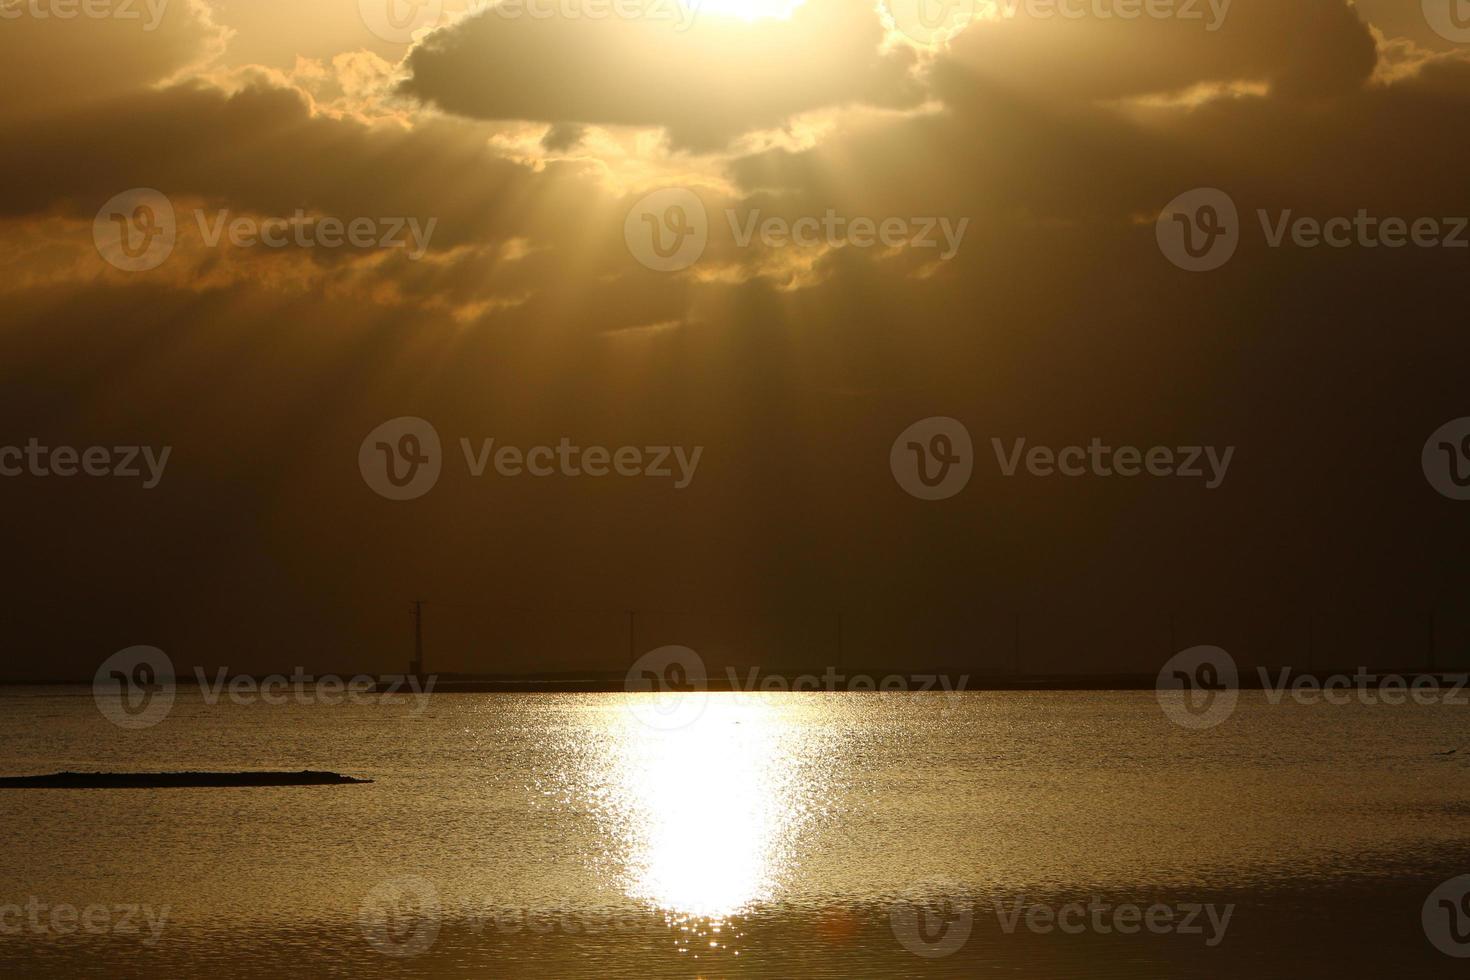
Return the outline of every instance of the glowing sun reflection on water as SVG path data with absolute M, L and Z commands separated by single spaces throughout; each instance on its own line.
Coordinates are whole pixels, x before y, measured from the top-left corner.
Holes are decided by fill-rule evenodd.
M 621 853 L 621 889 L 630 897 L 661 908 L 693 948 L 724 945 L 731 928 L 730 918 L 774 897 L 794 862 L 802 829 L 818 814 L 825 792 L 823 736 L 813 725 L 817 714 L 794 700 L 777 701 L 758 694 L 711 693 L 696 721 L 669 731 L 647 725 L 623 704 L 608 711 L 607 740 L 598 756 L 596 804 Z

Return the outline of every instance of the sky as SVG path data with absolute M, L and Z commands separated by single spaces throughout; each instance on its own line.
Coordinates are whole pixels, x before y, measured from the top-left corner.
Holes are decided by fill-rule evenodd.
M 410 600 L 425 599 L 430 667 L 466 671 L 620 669 L 634 651 L 680 642 L 721 663 L 811 664 L 852 663 L 1069 671 L 1150 671 L 1183 645 L 1214 642 L 1245 662 L 1422 663 L 1432 635 L 1440 657 L 1470 663 L 1464 564 L 1470 507 L 1434 473 L 1436 453 L 1470 435 L 1464 319 L 1470 16 L 1436 0 L 1183 2 L 1131 17 L 1127 0 L 1045 3 L 920 6 L 917 0 L 714 1 L 693 15 L 674 0 L 488 3 L 349 0 L 92 0 L 90 16 L 60 0 L 0 2 L 0 392 L 0 496 L 9 582 L 0 615 L 0 677 L 85 679 L 114 650 L 154 644 L 181 663 L 249 670 L 402 670 L 411 649 Z M 969 481 L 932 490 L 904 475 L 907 456 L 936 465 L 958 444 Z M 1120 446 L 1157 462 L 1120 475 Z M 1339 224 L 1328 242 L 1297 221 Z M 1390 220 L 1419 231 L 1394 248 Z

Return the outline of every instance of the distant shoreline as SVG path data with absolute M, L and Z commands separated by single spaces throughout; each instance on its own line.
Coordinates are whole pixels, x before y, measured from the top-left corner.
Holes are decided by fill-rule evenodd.
M 977 675 L 954 671 L 912 671 L 826 667 L 761 670 L 750 693 L 863 693 L 887 679 L 900 678 L 904 683 L 901 692 L 1041 692 L 1152 691 L 1157 689 L 1157 674 L 1057 675 Z M 622 673 L 524 676 L 443 674 L 428 674 L 412 679 L 424 692 L 432 678 L 434 694 L 473 693 L 627 693 L 626 678 Z M 1411 684 L 1423 677 L 1441 685 L 1470 684 L 1470 673 L 1423 668 L 1353 667 L 1300 669 L 1278 667 L 1241 667 L 1238 688 L 1242 690 L 1267 690 L 1279 680 L 1283 669 L 1289 670 L 1288 685 L 1307 678 L 1320 684 L 1332 677 L 1360 678 L 1363 688 L 1378 689 L 1386 679 Z M 712 673 L 703 689 L 714 692 L 744 692 L 751 667 L 735 668 L 735 681 L 724 671 Z M 91 690 L 91 681 L 63 680 L 0 680 L 0 687 L 72 687 Z M 408 676 L 402 674 L 369 675 L 378 691 L 408 691 Z M 196 678 L 191 675 L 177 678 L 178 688 L 201 688 Z M 835 689 L 820 685 L 832 670 L 839 681 Z M 785 687 L 762 688 L 762 680 L 778 677 Z M 797 689 L 797 680 L 814 679 L 820 684 Z M 852 687 L 848 682 L 854 678 L 865 678 L 864 686 Z M 320 677 L 343 677 L 352 675 L 324 673 Z M 259 681 L 270 675 L 261 675 L 247 675 Z

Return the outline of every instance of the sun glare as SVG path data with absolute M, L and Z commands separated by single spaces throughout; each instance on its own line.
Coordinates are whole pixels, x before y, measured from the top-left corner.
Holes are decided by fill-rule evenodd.
M 806 0 L 688 0 L 698 8 L 699 15 L 712 14 L 719 16 L 734 17 L 750 21 L 765 18 L 787 18 Z

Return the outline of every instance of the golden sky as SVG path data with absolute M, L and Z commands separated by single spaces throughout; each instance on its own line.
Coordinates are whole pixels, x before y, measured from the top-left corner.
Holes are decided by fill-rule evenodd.
M 1010 16 L 984 1 L 962 30 L 916 38 L 911 7 L 852 0 L 714 0 L 688 24 L 675 0 L 645 0 L 659 16 L 568 16 L 561 0 L 542 18 L 453 0 L 401 40 L 374 0 L 171 0 L 152 17 L 44 17 L 26 0 L 0 19 L 0 291 L 11 352 L 3 360 L 5 442 L 134 440 L 175 445 L 175 478 L 150 497 L 110 497 L 94 486 L 4 482 L 0 502 L 40 518 L 19 533 L 35 599 L 16 636 L 50 636 L 49 610 L 79 594 L 105 597 L 61 644 L 79 650 L 148 641 L 150 630 L 205 649 L 229 621 L 246 657 L 274 648 L 251 609 L 268 609 L 344 649 L 394 650 L 358 613 L 424 592 L 627 608 L 811 599 L 815 605 L 989 601 L 998 609 L 1090 601 L 1152 618 L 1160 606 L 1251 606 L 1234 567 L 1255 567 L 1288 615 L 1310 594 L 1421 593 L 1387 570 L 1428 560 L 1435 583 L 1453 563 L 1451 542 L 1419 509 L 1418 444 L 1457 409 L 1461 256 L 1454 251 L 1267 249 L 1254 214 L 1444 216 L 1470 214 L 1465 172 L 1470 46 L 1436 32 L 1419 0 L 1234 0 L 1217 24 L 1194 19 Z M 896 493 L 885 461 L 894 435 L 929 415 L 966 418 L 976 437 L 1239 444 L 1237 484 L 1209 500 L 1164 486 L 986 484 L 941 514 Z M 701 483 L 676 497 L 625 484 L 445 481 L 430 507 L 394 507 L 365 491 L 352 463 L 362 434 L 394 416 L 432 417 L 444 438 L 705 445 Z M 1196 187 L 1225 188 L 1245 216 L 1246 240 L 1225 270 L 1192 276 L 1160 256 L 1153 223 L 1171 199 Z M 100 208 L 135 188 L 162 193 L 177 217 L 172 252 L 156 267 L 128 272 L 99 254 Z M 708 213 L 708 240 L 696 262 L 661 272 L 629 244 L 640 201 L 676 187 Z M 415 222 L 423 248 L 233 245 L 226 222 L 289 222 Z M 957 234 L 949 250 L 905 239 L 860 243 L 855 227 L 794 242 L 741 234 L 772 217 L 791 227 L 831 214 Z M 1402 444 L 1411 463 L 1401 482 L 1384 475 Z M 1361 513 L 1393 514 L 1364 531 Z

